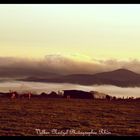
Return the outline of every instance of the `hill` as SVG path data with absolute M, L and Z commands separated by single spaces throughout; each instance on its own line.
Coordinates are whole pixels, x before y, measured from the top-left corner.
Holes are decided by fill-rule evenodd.
M 117 70 L 106 72 L 99 73 L 93 74 L 77 74 L 62 76 L 60 76 L 52 78 L 37 78 L 39 77 L 20 79 L 21 80 L 26 81 L 43 82 L 63 83 L 71 83 L 85 85 L 89 85 L 100 84 L 98 85 L 106 84 L 119 86 L 123 87 L 127 87 L 140 86 L 140 74 L 138 74 L 132 71 L 125 69 L 117 69 Z

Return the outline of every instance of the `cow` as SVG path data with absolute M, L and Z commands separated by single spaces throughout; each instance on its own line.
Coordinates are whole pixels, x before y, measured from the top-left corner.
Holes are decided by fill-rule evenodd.
M 22 94 L 21 93 L 20 98 L 23 98 L 28 97 L 29 101 L 31 98 L 31 92 L 29 92 L 27 93 Z
M 17 95 L 18 97 L 18 93 L 16 91 L 12 91 L 10 90 L 11 99 L 15 99 L 16 97 Z

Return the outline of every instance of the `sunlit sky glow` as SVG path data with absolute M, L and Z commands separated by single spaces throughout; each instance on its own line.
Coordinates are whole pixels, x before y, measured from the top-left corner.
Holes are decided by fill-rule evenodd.
M 35 59 L 42 59 L 47 55 L 54 54 L 58 54 L 64 56 L 70 57 L 77 60 L 86 61 L 93 61 L 93 59 L 119 59 L 117 60 L 135 59 L 139 60 L 140 58 L 140 5 L 130 4 L 121 4 L 123 5 L 115 4 L 104 4 L 74 4 L 35 4 L 29 5 L 25 4 L 23 5 L 17 4 L 7 5 L 1 4 L 0 7 L 0 57 L 21 57 Z

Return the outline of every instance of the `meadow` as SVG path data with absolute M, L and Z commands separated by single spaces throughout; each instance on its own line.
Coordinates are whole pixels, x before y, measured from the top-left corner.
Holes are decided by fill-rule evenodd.
M 136 136 L 140 135 L 140 102 L 137 100 L 117 100 L 111 101 L 98 99 L 94 100 L 90 99 L 55 99 L 35 98 L 27 99 L 29 98 L 19 99 L 1 98 L 0 99 L 0 136 L 31 136 L 46 135 L 44 136 L 52 135 L 56 135 L 58 134 L 46 133 L 37 133 L 36 129 L 45 130 L 46 132 L 50 132 L 54 129 L 65 132 L 66 130 L 70 130 L 79 131 L 85 132 L 93 130 L 96 132 L 98 132 L 102 129 L 110 133 L 101 134 L 97 133 L 96 135 L 104 135 L 127 136 Z M 60 132 L 59 136 L 63 135 Z M 76 134 L 70 134 L 73 135 L 78 135 Z M 69 133 L 65 135 L 70 135 Z

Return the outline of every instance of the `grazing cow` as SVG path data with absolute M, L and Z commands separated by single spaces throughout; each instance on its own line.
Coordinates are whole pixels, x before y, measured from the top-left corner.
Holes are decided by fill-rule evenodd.
M 11 95 L 11 99 L 17 98 L 15 97 L 18 95 L 16 91 L 10 91 L 12 90 L 8 91 L 11 93 L 8 95 Z
M 13 91 L 11 98 L 12 99 L 16 98 L 15 97 L 15 93 Z
M 28 96 L 30 100 L 31 97 L 31 93 L 29 91 Z
M 26 98 L 31 99 L 31 93 L 29 92 L 30 93 L 25 93 L 20 95 L 20 98 L 25 98 L 28 97 Z
M 70 99 L 70 95 L 69 96 L 68 94 L 67 99 Z

